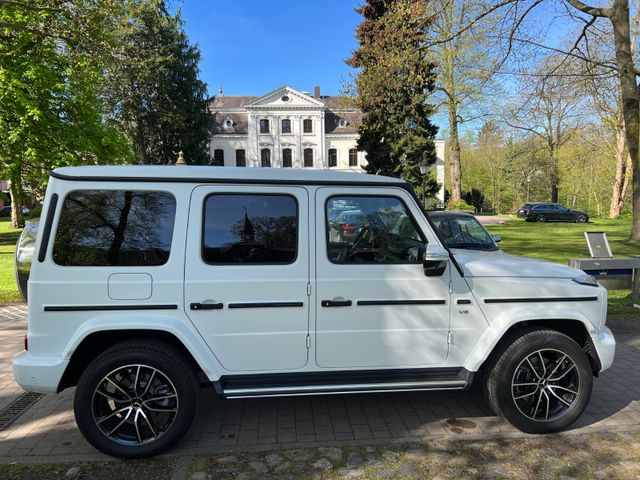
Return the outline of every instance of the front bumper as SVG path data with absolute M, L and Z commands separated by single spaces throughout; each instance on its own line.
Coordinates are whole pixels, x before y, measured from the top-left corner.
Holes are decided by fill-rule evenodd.
M 591 338 L 600 362 L 600 371 L 603 371 L 609 368 L 613 363 L 615 355 L 615 350 L 616 344 L 615 339 L 611 331 L 608 327 L 604 326 L 603 327 L 591 335 Z
M 15 380 L 24 390 L 43 393 L 57 393 L 61 378 L 68 364 L 68 360 L 54 356 L 39 356 L 31 355 L 28 351 L 24 351 L 14 358 L 13 365 L 13 369 Z

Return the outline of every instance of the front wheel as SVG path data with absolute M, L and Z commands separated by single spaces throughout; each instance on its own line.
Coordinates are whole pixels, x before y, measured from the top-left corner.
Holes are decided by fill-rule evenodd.
M 587 217 L 584 215 L 578 215 L 575 220 L 577 224 L 578 223 L 586 223 L 587 221 Z
M 520 430 L 529 433 L 548 433 L 562 430 L 574 422 L 582 413 L 586 407 L 592 390 L 593 376 L 589 359 L 579 345 L 566 335 L 552 330 L 531 330 L 515 338 L 510 344 L 506 344 L 490 364 L 484 387 L 488 402 L 495 412 L 507 420 Z
M 181 352 L 169 344 L 151 341 L 127 341 L 113 346 L 99 356 L 86 368 L 77 385 L 74 402 L 75 417 L 80 431 L 95 448 L 111 456 L 122 458 L 140 458 L 159 454 L 176 444 L 190 427 L 198 404 L 199 386 L 197 375 L 190 363 Z

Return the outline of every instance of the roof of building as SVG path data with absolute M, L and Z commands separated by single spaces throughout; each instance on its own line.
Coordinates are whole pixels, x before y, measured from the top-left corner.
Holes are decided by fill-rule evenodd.
M 61 180 L 84 181 L 125 182 L 129 181 L 142 182 L 233 183 L 259 183 L 310 184 L 330 184 L 334 183 L 350 185 L 367 184 L 406 184 L 403 180 L 391 177 L 350 172 L 343 172 L 309 169 L 290 169 L 235 167 L 156 165 L 118 165 L 114 166 L 85 166 L 56 168 L 50 175 Z

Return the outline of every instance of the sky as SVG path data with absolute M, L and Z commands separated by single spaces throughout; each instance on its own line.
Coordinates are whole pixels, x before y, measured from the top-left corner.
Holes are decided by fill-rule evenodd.
M 238 0 L 185 0 L 177 5 L 181 8 L 186 30 L 191 42 L 199 44 L 201 52 L 201 79 L 207 83 L 210 94 L 217 95 L 220 84 L 225 95 L 262 95 L 285 84 L 303 91 L 313 92 L 314 85 L 320 85 L 322 95 L 338 95 L 343 82 L 352 70 L 344 61 L 358 45 L 353 35 L 362 18 L 354 11 L 360 2 L 356 0 L 280 0 L 276 1 Z

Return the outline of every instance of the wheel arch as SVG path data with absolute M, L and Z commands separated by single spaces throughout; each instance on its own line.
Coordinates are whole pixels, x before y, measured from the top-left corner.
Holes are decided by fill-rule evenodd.
M 98 356 L 108 348 L 125 340 L 137 339 L 154 340 L 171 345 L 183 353 L 198 374 L 203 373 L 210 379 L 210 373 L 200 358 L 197 360 L 193 353 L 175 333 L 166 330 L 158 329 L 133 328 L 129 329 L 100 330 L 89 333 L 81 339 L 70 355 L 70 359 L 58 385 L 57 392 L 76 385 L 85 368 Z
M 505 344 L 513 341 L 514 337 L 520 336 L 522 333 L 536 329 L 547 329 L 557 331 L 566 335 L 576 342 L 583 350 L 587 355 L 594 375 L 597 377 L 601 368 L 601 363 L 587 326 L 583 321 L 574 319 L 533 319 L 529 320 L 522 320 L 511 325 L 502 332 L 499 336 L 483 359 L 481 359 L 477 368 L 471 371 L 480 371 L 493 357 L 496 353 L 501 351 Z

